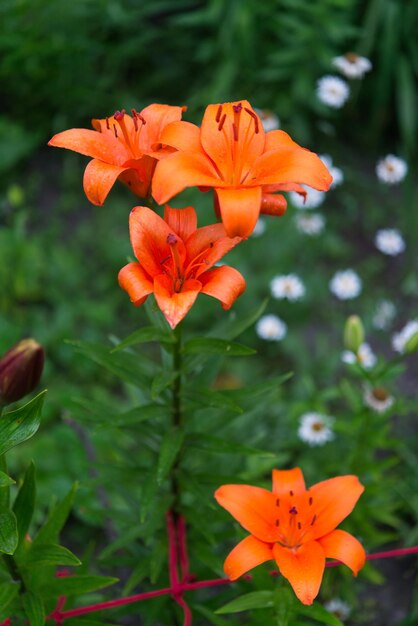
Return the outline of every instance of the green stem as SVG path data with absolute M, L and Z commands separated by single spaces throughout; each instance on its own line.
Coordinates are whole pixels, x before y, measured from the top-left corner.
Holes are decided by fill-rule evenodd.
M 3 554 L 3 559 L 6 566 L 11 576 L 14 581 L 20 583 L 21 587 L 20 588 L 20 593 L 24 593 L 26 591 L 26 587 L 16 562 L 12 555 Z

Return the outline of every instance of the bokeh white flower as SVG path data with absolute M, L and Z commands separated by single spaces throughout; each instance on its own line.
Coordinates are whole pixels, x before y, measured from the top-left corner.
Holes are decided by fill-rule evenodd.
M 280 128 L 280 121 L 277 115 L 271 111 L 267 109 L 261 109 L 255 108 L 254 110 L 260 118 L 262 122 L 265 133 L 266 132 Z
M 349 604 L 338 598 L 332 598 L 324 604 L 325 609 L 329 612 L 333 614 L 341 621 L 348 619 L 351 613 L 351 608 Z
M 368 343 L 362 343 L 356 353 L 352 351 L 348 350 L 344 350 L 341 355 L 341 359 L 344 363 L 348 364 L 352 364 L 357 363 L 365 369 L 373 368 L 377 361 L 377 357 Z
M 374 327 L 380 330 L 387 330 L 390 326 L 394 319 L 396 315 L 396 307 L 393 302 L 383 299 L 377 305 L 373 316 L 372 321 Z
M 313 209 L 319 207 L 324 201 L 326 197 L 326 193 L 317 190 L 309 187 L 305 185 L 300 185 L 306 190 L 306 197 L 296 192 L 290 192 L 289 196 L 292 203 L 296 208 L 305 209 Z
M 358 274 L 351 269 L 346 269 L 335 273 L 330 282 L 329 287 L 332 293 L 338 298 L 342 300 L 354 299 L 361 293 L 362 287 L 362 281 Z
M 335 435 L 332 426 L 335 418 L 314 412 L 309 412 L 304 414 L 300 418 L 300 425 L 298 431 L 298 435 L 301 440 L 311 446 L 320 446 L 334 439 Z
M 286 299 L 290 301 L 296 301 L 301 299 L 305 294 L 305 286 L 299 277 L 294 274 L 290 274 L 286 275 L 279 275 L 273 278 L 270 285 L 272 296 L 277 299 Z
M 266 230 L 266 223 L 264 219 L 263 218 L 259 218 L 255 226 L 251 235 L 251 236 L 256 237 L 263 235 Z
M 381 229 L 376 232 L 375 239 L 375 244 L 378 249 L 383 253 L 391 256 L 395 256 L 401 253 L 405 250 L 405 242 L 399 230 L 395 229 Z
M 259 337 L 264 340 L 271 341 L 281 341 L 286 335 L 287 331 L 287 327 L 286 323 L 277 316 L 273 314 L 263 315 L 257 322 L 256 327 L 256 332 Z
M 373 410 L 378 413 L 383 413 L 393 406 L 394 402 L 394 398 L 389 394 L 385 388 L 381 387 L 372 387 L 368 385 L 364 388 L 363 399 L 365 405 Z
M 408 171 L 408 164 L 401 158 L 391 154 L 378 161 L 376 168 L 376 174 L 381 181 L 387 184 L 396 184 L 402 181 L 405 177 Z
M 418 333 L 418 319 L 414 319 L 407 322 L 407 324 L 397 333 L 392 336 L 392 348 L 396 351 L 404 354 L 406 345 L 411 338 Z
M 323 230 L 325 226 L 325 219 L 323 215 L 319 213 L 307 213 L 301 212 L 295 215 L 295 221 L 297 229 L 304 234 L 311 236 L 316 236 L 320 234 Z
M 342 56 L 338 56 L 332 59 L 332 63 L 345 77 L 353 79 L 361 79 L 366 73 L 372 69 L 372 63 L 368 58 L 360 56 L 354 53 L 350 52 Z
M 319 155 L 319 157 L 329 171 L 333 179 L 330 189 L 334 188 L 340 185 L 344 181 L 344 177 L 343 173 L 341 169 L 333 165 L 333 161 L 330 155 Z
M 347 83 L 337 76 L 327 75 L 319 79 L 317 83 L 316 93 L 320 101 L 333 108 L 339 109 L 345 104 L 350 94 L 350 89 Z

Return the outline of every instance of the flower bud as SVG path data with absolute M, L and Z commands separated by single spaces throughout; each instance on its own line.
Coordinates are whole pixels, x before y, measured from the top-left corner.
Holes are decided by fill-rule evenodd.
M 360 318 L 356 315 L 352 315 L 347 319 L 344 330 L 344 345 L 346 349 L 351 351 L 356 354 L 364 341 L 364 330 L 363 325 Z
M 32 339 L 24 339 L 16 344 L 0 358 L 0 406 L 14 402 L 22 398 L 34 390 L 40 380 L 44 363 L 44 351 L 42 346 Z

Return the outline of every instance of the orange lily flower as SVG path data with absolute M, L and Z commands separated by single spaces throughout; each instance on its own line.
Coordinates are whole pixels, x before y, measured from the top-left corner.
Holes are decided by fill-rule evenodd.
M 93 158 L 86 167 L 83 183 L 85 192 L 90 202 L 96 205 L 102 205 L 117 178 L 125 184 L 137 195 L 144 198 L 149 197 L 152 178 L 157 160 L 174 151 L 161 148 L 160 135 L 167 124 L 180 120 L 184 107 L 156 104 L 150 104 L 139 113 L 133 108 L 131 117 L 124 110 L 116 111 L 113 116 L 103 119 L 93 119 L 92 124 L 95 130 L 81 129 L 71 129 L 57 134 L 49 141 L 48 145 L 70 149 Z
M 238 296 L 245 290 L 245 280 L 237 270 L 228 266 L 213 267 L 224 255 L 241 241 L 240 237 L 228 238 L 221 223 L 197 228 L 196 210 L 192 207 L 177 210 L 166 205 L 163 220 L 159 215 L 148 208 L 139 206 L 134 208 L 130 215 L 130 232 L 132 247 L 139 262 L 128 263 L 119 273 L 119 285 L 127 291 L 134 305 L 139 306 L 144 302 L 149 294 L 153 293 L 160 309 L 173 329 L 183 319 L 194 303 L 199 293 L 204 293 L 220 300 L 223 309 L 229 309 Z
M 161 142 L 179 150 L 158 163 L 152 183 L 152 195 L 158 203 L 162 204 L 187 187 L 197 186 L 203 190 L 214 188 L 221 217 L 228 235 L 246 237 L 250 235 L 261 211 L 280 216 L 287 206 L 283 196 L 271 193 L 279 191 L 296 191 L 303 194 L 302 183 L 323 191 L 329 188 L 333 178 L 317 155 L 299 146 L 283 130 L 275 130 L 265 133 L 261 120 L 246 100 L 238 102 L 208 105 L 200 128 L 188 122 L 179 121 L 166 126 L 161 137 Z
M 218 503 L 236 518 L 243 527 L 251 533 L 233 549 L 225 561 L 224 568 L 226 575 L 233 580 L 260 564 L 271 559 L 275 560 L 282 575 L 288 579 L 296 595 L 303 604 L 310 605 L 318 594 L 324 570 L 326 557 L 339 560 L 348 566 L 356 576 L 365 563 L 365 552 L 361 544 L 351 534 L 336 528 L 352 510 L 364 489 L 356 476 L 348 475 L 326 480 L 306 489 L 302 472 L 298 467 L 290 470 L 273 470 L 273 492 L 261 488 L 245 485 L 224 485 L 214 493 Z

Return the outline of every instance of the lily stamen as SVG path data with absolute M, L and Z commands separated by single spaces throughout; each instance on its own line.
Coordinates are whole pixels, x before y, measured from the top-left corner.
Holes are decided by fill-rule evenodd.
M 222 105 L 218 105 L 220 106 L 218 107 L 215 119 L 216 122 L 219 123 L 222 113 Z

